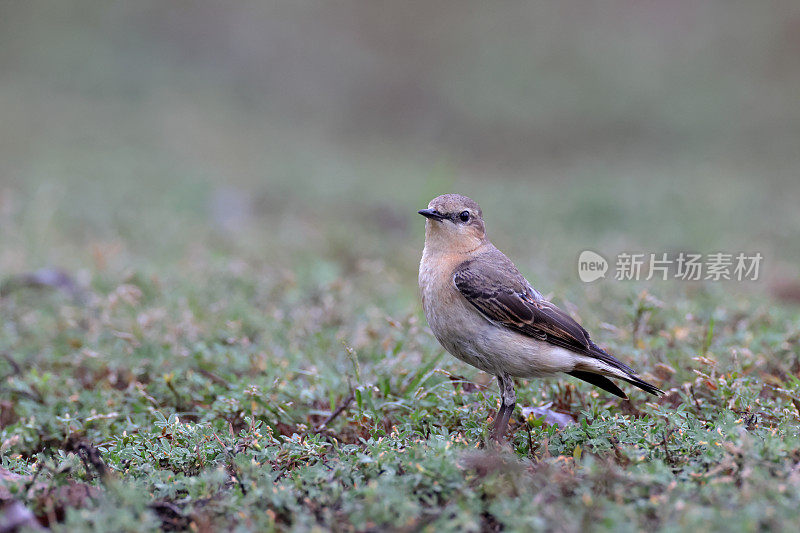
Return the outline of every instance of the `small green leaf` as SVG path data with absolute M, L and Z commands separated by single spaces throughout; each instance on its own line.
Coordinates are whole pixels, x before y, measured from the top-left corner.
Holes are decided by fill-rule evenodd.
M 572 455 L 575 461 L 579 461 L 581 459 L 582 449 L 580 445 L 578 443 L 574 449 Z

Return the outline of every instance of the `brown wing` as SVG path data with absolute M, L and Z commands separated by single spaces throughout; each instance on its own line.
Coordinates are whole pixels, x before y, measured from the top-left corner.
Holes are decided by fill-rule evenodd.
M 566 313 L 536 293 L 512 265 L 495 265 L 474 261 L 466 261 L 456 271 L 453 278 L 456 287 L 467 300 L 490 321 L 531 337 L 553 344 L 584 355 L 597 358 L 627 372 L 633 372 L 631 369 L 598 347 L 590 340 L 588 332 Z

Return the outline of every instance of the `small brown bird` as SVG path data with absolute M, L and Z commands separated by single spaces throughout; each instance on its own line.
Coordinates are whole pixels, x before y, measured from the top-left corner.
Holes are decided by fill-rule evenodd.
M 497 376 L 502 399 L 491 433 L 492 439 L 501 440 L 516 404 L 513 377 L 529 378 L 547 376 L 563 372 L 592 384 L 623 399 L 628 396 L 607 377 L 624 380 L 653 395 L 663 394 L 661 390 L 637 377 L 632 369 L 590 341 L 588 332 L 567 314 L 545 299 L 520 273 L 513 263 L 487 239 L 480 207 L 472 199 L 456 194 L 446 194 L 433 199 L 419 214 L 427 217 L 425 244 L 419 271 L 419 283 L 425 315 L 434 334 L 444 348 L 460 360 Z

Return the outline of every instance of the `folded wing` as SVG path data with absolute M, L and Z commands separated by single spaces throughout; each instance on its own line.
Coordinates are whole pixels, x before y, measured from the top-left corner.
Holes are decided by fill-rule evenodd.
M 633 370 L 600 348 L 590 340 L 588 332 L 566 313 L 539 295 L 513 266 L 505 265 L 485 267 L 486 263 L 470 260 L 462 264 L 455 272 L 453 278 L 454 284 L 463 296 L 490 321 L 531 337 L 556 345 L 580 354 L 598 359 L 626 373 L 633 374 Z

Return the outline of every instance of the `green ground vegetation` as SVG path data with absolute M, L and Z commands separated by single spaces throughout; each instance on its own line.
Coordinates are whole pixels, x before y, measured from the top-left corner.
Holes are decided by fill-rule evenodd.
M 670 206 L 653 202 L 641 210 L 625 202 L 628 181 L 609 181 L 604 193 L 590 194 L 581 186 L 509 181 L 511 209 L 501 210 L 493 183 L 457 180 L 440 169 L 411 180 L 413 192 L 386 194 L 364 180 L 360 196 L 322 191 L 301 196 L 277 185 L 234 188 L 208 180 L 35 180 L 2 188 L 3 295 L 0 301 L 0 447 L 5 498 L 15 499 L 56 530 L 135 530 L 165 528 L 201 530 L 499 530 L 791 530 L 800 504 L 798 310 L 769 294 L 766 283 L 578 282 L 574 263 L 588 236 L 613 249 L 622 233 L 631 247 L 650 232 L 666 247 L 665 233 L 693 235 L 702 249 L 704 236 L 689 232 L 698 219 L 673 217 Z M 428 330 L 416 298 L 416 265 L 423 241 L 423 223 L 414 208 L 424 206 L 436 181 L 441 188 L 459 186 L 482 202 L 495 242 L 514 256 L 532 281 L 587 325 L 596 340 L 668 392 L 658 400 L 630 388 L 627 403 L 571 379 L 517 381 L 519 403 L 505 448 L 486 448 L 487 430 L 499 404 L 494 380 L 445 354 Z M 680 210 L 723 224 L 701 206 L 704 201 L 688 192 L 674 196 Z M 522 409 L 547 406 L 577 422 L 560 427 Z M 581 219 L 576 207 L 592 212 L 601 225 Z M 766 253 L 784 237 L 779 234 L 761 242 Z M 46 267 L 60 270 L 38 273 L 39 280 L 19 276 Z M 749 198 L 743 184 L 727 196 Z M 746 247 L 752 231 L 730 245 Z M 735 199 L 725 209 L 738 210 Z

